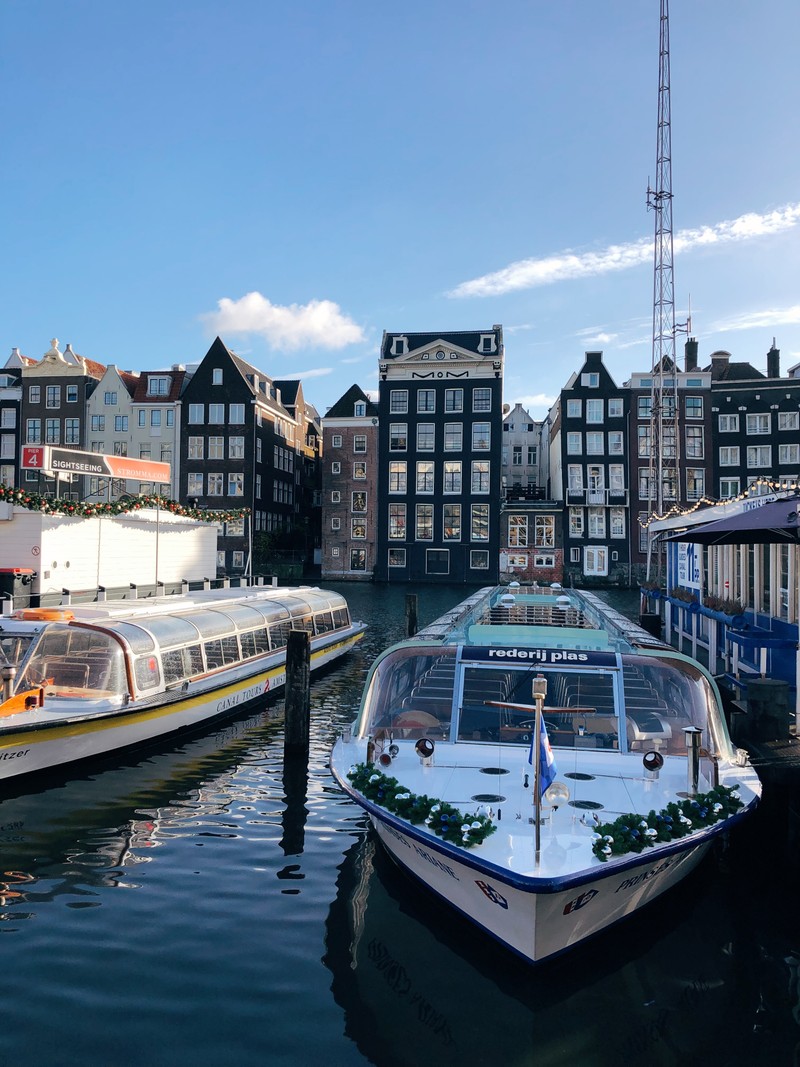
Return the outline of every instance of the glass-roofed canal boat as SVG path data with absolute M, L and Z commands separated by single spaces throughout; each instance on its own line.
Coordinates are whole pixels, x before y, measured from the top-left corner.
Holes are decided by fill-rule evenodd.
M 0 781 L 50 769 L 145 742 L 238 712 L 285 684 L 287 642 L 290 630 L 304 630 L 309 634 L 311 670 L 324 666 L 350 650 L 364 634 L 365 624 L 352 621 L 345 598 L 336 593 L 305 587 L 286 589 L 259 586 L 192 593 L 151 599 L 86 604 L 54 609 L 24 609 L 0 618 L 0 676 L 3 680 L 0 707 Z
M 680 881 L 698 864 L 713 842 L 757 805 L 761 785 L 744 752 L 731 745 L 715 680 L 701 667 L 608 607 L 592 593 L 507 586 L 480 591 L 433 624 L 379 656 L 367 677 L 359 718 L 334 746 L 331 769 L 339 785 L 367 812 L 381 842 L 399 864 L 474 923 L 530 962 L 552 957 L 621 920 Z

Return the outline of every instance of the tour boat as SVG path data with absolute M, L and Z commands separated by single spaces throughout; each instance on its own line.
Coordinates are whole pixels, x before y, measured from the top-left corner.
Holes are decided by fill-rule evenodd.
M 533 963 L 557 955 L 636 911 L 687 876 L 716 840 L 756 806 L 762 788 L 745 752 L 731 745 L 715 681 L 702 666 L 673 650 L 587 592 L 509 586 L 482 590 L 432 625 L 380 655 L 369 672 L 358 720 L 335 744 L 330 765 L 338 784 L 367 812 L 381 842 L 399 864 L 483 930 Z
M 285 684 L 287 635 L 293 629 L 309 633 L 311 670 L 324 666 L 350 650 L 364 634 L 365 624 L 351 620 L 346 600 L 338 594 L 314 588 L 281 589 L 261 586 L 200 592 L 135 601 L 103 602 L 48 609 L 24 609 L 0 618 L 0 676 L 3 686 L 0 707 L 0 781 L 55 768 L 192 728 L 213 719 L 235 714 Z

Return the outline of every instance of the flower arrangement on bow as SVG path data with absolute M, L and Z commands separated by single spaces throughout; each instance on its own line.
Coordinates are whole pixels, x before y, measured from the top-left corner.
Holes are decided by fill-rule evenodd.
M 710 792 L 676 802 L 672 802 L 660 812 L 650 811 L 647 816 L 629 813 L 621 816 L 612 823 L 599 824 L 593 836 L 593 852 L 603 863 L 612 855 L 641 852 L 647 847 L 682 838 L 699 829 L 713 825 L 733 814 L 744 806 L 735 792 L 737 787 L 716 786 Z
M 405 789 L 394 777 L 390 777 L 377 770 L 374 765 L 361 763 L 350 768 L 347 777 L 362 795 L 413 824 L 424 824 L 443 839 L 466 848 L 479 844 L 497 829 L 491 817 L 480 809 L 473 814 L 465 814 L 449 803 L 431 798 L 425 795 L 416 795 Z

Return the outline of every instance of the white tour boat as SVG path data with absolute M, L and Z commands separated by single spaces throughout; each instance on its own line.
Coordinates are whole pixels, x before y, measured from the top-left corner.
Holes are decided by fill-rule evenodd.
M 308 632 L 312 671 L 348 652 L 362 637 L 366 624 L 352 621 L 346 601 L 341 595 L 315 588 L 284 589 L 258 586 L 131 601 L 93 603 L 53 609 L 24 609 L 0 619 L 0 781 L 46 770 L 153 740 L 164 735 L 196 727 L 212 719 L 235 714 L 285 684 L 287 640 L 291 629 Z
M 717 688 L 709 673 L 586 593 L 503 587 L 482 590 L 431 626 L 379 656 L 368 675 L 359 719 L 334 746 L 331 768 L 338 783 L 368 814 L 382 843 L 397 862 L 482 929 L 531 962 L 556 955 L 627 916 L 684 878 L 700 861 L 712 842 L 757 805 L 761 785 L 745 754 L 731 745 Z

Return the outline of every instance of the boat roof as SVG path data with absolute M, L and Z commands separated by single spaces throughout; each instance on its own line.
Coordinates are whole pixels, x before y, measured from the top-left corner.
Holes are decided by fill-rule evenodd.
M 524 646 L 620 652 L 635 652 L 644 648 L 669 650 L 669 646 L 617 611 L 591 592 L 553 587 L 508 585 L 484 588 L 451 611 L 417 633 L 416 640 L 441 642 L 450 645 Z

